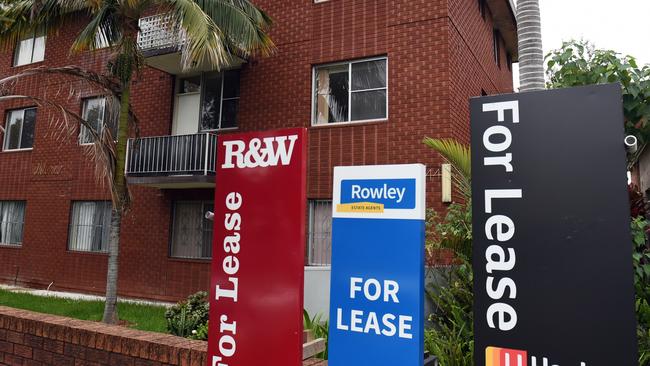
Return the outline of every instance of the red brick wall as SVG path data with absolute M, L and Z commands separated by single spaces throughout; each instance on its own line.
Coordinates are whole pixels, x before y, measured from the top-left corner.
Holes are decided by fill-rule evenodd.
M 334 0 L 317 4 L 310 0 L 259 0 L 259 4 L 268 11 L 275 20 L 272 36 L 278 48 L 277 55 L 266 59 L 251 60 L 242 69 L 239 129 L 246 131 L 311 125 L 312 67 L 318 64 L 384 55 L 389 59 L 389 115 L 387 121 L 348 125 L 309 127 L 308 198 L 331 198 L 332 166 L 362 164 L 425 163 L 433 176 L 442 161 L 421 143 L 423 137 L 452 137 L 468 141 L 468 97 L 480 95 L 481 88 L 490 93 L 511 91 L 512 86 L 504 55 L 501 69 L 496 68 L 492 56 L 492 26 L 490 16 L 482 20 L 475 0 Z M 42 287 L 53 283 L 53 288 L 102 293 L 105 287 L 106 254 L 70 253 L 67 249 L 70 202 L 76 200 L 100 200 L 109 198 L 105 188 L 96 182 L 92 165 L 76 142 L 76 134 L 56 138 L 52 124 L 54 115 L 40 108 L 38 112 L 35 145 L 33 151 L 0 153 L 0 200 L 27 199 L 25 233 L 22 248 L 0 247 L 0 281 Z M 133 207 L 124 221 L 121 245 L 119 290 L 121 295 L 174 301 L 209 286 L 209 261 L 172 259 L 168 257 L 172 201 L 179 199 L 211 199 L 211 190 L 163 190 L 133 186 Z M 170 134 L 172 116 L 173 76 L 146 68 L 134 84 L 132 103 L 144 137 Z M 19 68 L 12 68 L 12 52 L 0 53 L 0 75 L 8 75 L 22 69 L 42 65 L 53 66 L 76 65 L 102 72 L 109 50 L 70 56 L 68 48 L 84 19 L 76 19 L 61 32 L 48 37 L 44 62 Z M 17 87 L 19 92 L 44 94 L 77 111 L 81 111 L 81 101 L 68 93 L 71 86 L 83 96 L 94 95 L 88 87 L 58 76 L 21 81 Z M 440 211 L 446 207 L 440 203 L 440 177 L 428 177 L 428 205 Z M 61 174 L 42 176 L 32 174 L 38 165 L 47 167 L 63 165 Z M 30 102 L 0 103 L 0 124 L 4 124 L 5 111 Z
M 14 309 L 0 306 L 0 366 L 118 366 L 206 366 L 207 342 L 190 340 L 166 334 L 138 331 L 118 326 L 111 326 L 100 323 L 84 321 Z M 304 362 L 303 366 L 327 366 L 328 363 L 313 359 Z

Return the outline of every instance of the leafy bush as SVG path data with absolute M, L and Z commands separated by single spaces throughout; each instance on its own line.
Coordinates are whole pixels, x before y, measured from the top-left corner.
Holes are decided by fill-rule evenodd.
M 648 244 L 646 231 L 648 228 L 648 221 L 641 217 L 633 219 L 631 225 L 632 239 L 634 247 L 633 261 L 634 265 L 635 301 L 635 305 L 637 320 L 637 333 L 639 353 L 639 366 L 645 366 L 650 365 L 650 248 Z
M 207 339 L 207 327 L 209 312 L 208 292 L 198 292 L 195 294 L 191 295 L 185 300 L 180 302 L 176 305 L 166 311 L 165 315 L 168 331 L 172 334 L 183 337 L 192 337 L 195 330 L 198 335 L 200 329 L 205 328 L 205 339 Z
M 471 264 L 464 258 L 462 264 L 452 268 L 448 275 L 446 286 L 433 286 L 427 289 L 427 293 L 435 305 L 435 312 L 428 319 L 433 323 L 433 327 L 425 330 L 425 349 L 438 358 L 440 366 L 473 366 L 473 354 L 474 350 L 473 333 L 473 289 L 473 275 Z
M 472 219 L 471 204 L 463 204 L 453 203 L 448 208 L 447 212 L 444 217 L 439 216 L 433 209 L 427 209 L 425 225 L 426 227 L 426 247 L 428 250 L 435 249 L 450 249 L 458 256 L 465 258 L 471 258 L 472 240 Z
M 192 335 L 189 338 L 196 340 L 200 340 L 207 341 L 208 337 L 209 321 L 204 324 L 199 325 L 197 329 L 192 331 Z
M 303 310 L 303 326 L 304 330 L 310 330 L 312 333 L 315 339 L 323 338 L 325 341 L 325 351 L 318 354 L 315 357 L 326 360 L 328 359 L 328 321 L 322 321 L 322 314 L 317 314 L 312 319 L 306 310 Z

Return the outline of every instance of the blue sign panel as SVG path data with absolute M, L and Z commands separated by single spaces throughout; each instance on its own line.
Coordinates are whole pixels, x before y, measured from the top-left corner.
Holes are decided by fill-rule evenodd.
M 335 168 L 334 177 L 331 290 L 330 297 L 329 364 L 333 366 L 367 365 L 388 366 L 422 366 L 423 359 L 424 231 L 424 183 L 425 169 L 422 164 L 408 165 L 345 167 Z
M 415 179 L 366 179 L 364 180 L 343 180 L 341 183 L 341 204 L 367 202 L 384 204 L 384 208 L 403 209 L 415 209 Z

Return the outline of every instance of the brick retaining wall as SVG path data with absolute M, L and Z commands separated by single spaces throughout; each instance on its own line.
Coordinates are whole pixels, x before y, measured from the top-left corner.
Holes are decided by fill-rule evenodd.
M 0 306 L 0 365 L 5 366 L 164 366 L 206 366 L 207 343 L 164 334 L 140 331 L 95 322 L 78 320 L 57 316 L 42 314 Z M 308 360 L 302 366 L 326 366 L 325 362 Z

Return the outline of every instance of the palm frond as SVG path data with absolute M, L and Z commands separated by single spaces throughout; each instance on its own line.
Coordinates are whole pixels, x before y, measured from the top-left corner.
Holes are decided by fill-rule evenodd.
M 184 31 L 186 39 L 182 51 L 181 63 L 184 69 L 188 69 L 197 64 L 204 62 L 208 63 L 218 70 L 228 65 L 232 62 L 232 57 L 227 48 L 224 33 L 206 13 L 201 8 L 194 0 L 159 0 L 159 5 L 170 8 L 170 13 L 176 25 L 177 25 Z
M 68 142 L 71 136 L 77 136 L 80 126 L 84 126 L 89 134 L 92 144 L 84 150 L 94 164 L 96 180 L 103 185 L 108 185 L 113 202 L 127 210 L 131 201 L 128 189 L 123 197 L 114 185 L 114 177 L 117 158 L 116 137 L 112 135 L 110 125 L 116 125 L 119 117 L 120 101 L 119 103 L 120 86 L 110 78 L 73 66 L 58 68 L 52 68 L 42 67 L 26 70 L 14 75 L 0 79 L 0 101 L 14 99 L 26 99 L 34 101 L 37 105 L 52 109 L 56 112 L 50 122 L 49 134 L 55 139 Z M 23 78 L 36 75 L 50 75 L 52 74 L 69 76 L 82 81 L 106 99 L 106 111 L 103 129 L 99 132 L 91 125 L 75 112 L 56 102 L 51 98 L 29 95 L 20 95 L 11 93 L 17 81 Z M 129 122 L 132 131 L 139 135 L 138 121 L 129 107 Z M 76 100 L 78 96 L 71 88 L 69 97 Z
M 453 139 L 436 139 L 425 137 L 423 142 L 441 155 L 446 161 L 452 165 L 452 176 L 457 188 L 467 201 L 471 198 L 471 152 L 470 147 L 459 142 Z
M 230 51 L 244 57 L 257 54 L 265 56 L 272 54 L 275 50 L 275 46 L 267 32 L 270 28 L 273 22 L 270 16 L 247 0 L 195 0 L 203 10 L 223 32 L 230 47 Z
M 94 50 L 103 47 L 105 42 L 111 45 L 115 44 L 121 39 L 121 33 L 118 23 L 119 19 L 115 13 L 116 9 L 112 1 L 104 1 L 96 8 L 92 9 L 92 16 L 90 20 L 83 30 L 79 34 L 73 43 L 71 50 L 73 52 L 79 52 L 87 50 Z
M 10 22 L 4 22 L 0 28 L 0 46 L 7 48 L 12 47 L 23 38 L 43 31 L 47 32 L 58 31 L 64 24 L 64 17 L 73 12 L 88 9 L 90 2 L 89 0 L 42 0 L 38 1 L 30 0 L 0 0 L 0 18 L 10 19 Z

